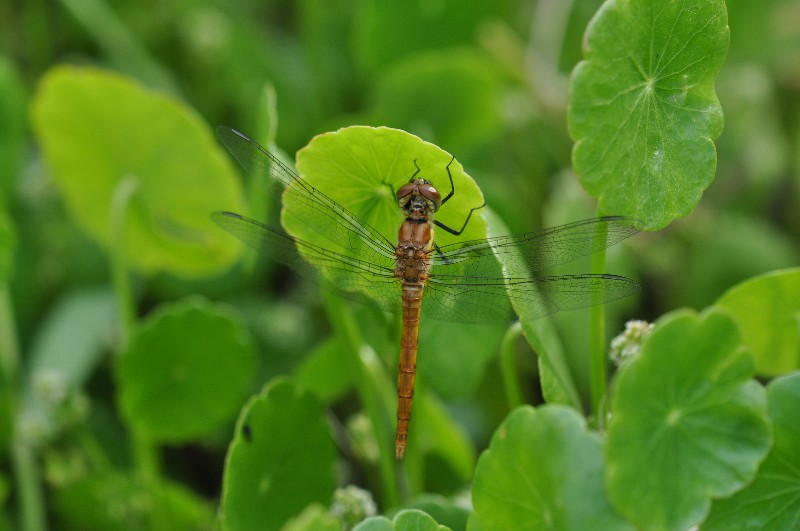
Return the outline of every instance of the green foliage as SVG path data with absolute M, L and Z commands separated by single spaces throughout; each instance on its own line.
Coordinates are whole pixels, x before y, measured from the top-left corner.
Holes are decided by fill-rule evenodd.
M 237 423 L 235 436 L 228 450 L 222 498 L 222 518 L 227 529 L 280 529 L 287 520 L 312 502 L 327 502 L 334 489 L 334 449 L 329 428 L 325 422 L 321 405 L 312 394 L 298 390 L 289 380 L 270 382 L 260 394 L 252 398 L 244 408 Z
M 0 299 L 0 446 L 8 456 L 0 467 L 0 529 L 519 529 L 680 529 L 797 528 L 800 406 L 800 273 L 798 80 L 800 76 L 799 4 L 792 0 L 656 0 L 360 2 L 161 2 L 69 0 L 53 3 L 17 2 L 0 17 Z M 311 269 L 279 235 L 245 257 L 237 241 L 208 220 L 212 211 L 233 210 L 335 251 L 343 232 L 295 195 L 270 185 L 264 159 L 240 176 L 211 130 L 224 123 L 246 132 L 292 167 L 294 160 L 301 176 L 394 242 L 401 219 L 393 193 L 417 171 L 447 195 L 449 162 L 456 193 L 436 219 L 455 228 L 483 201 L 460 237 L 436 228 L 437 245 L 529 231 L 605 214 L 634 216 L 647 232 L 589 258 L 541 274 L 619 273 L 640 283 L 641 294 L 598 308 L 527 320 L 538 308 L 512 301 L 523 322 L 506 328 L 434 321 L 423 305 L 413 414 L 407 453 L 399 464 L 393 455 L 400 321 L 396 297 L 363 282 L 355 302 L 306 279 Z M 653 333 L 630 347 L 630 359 L 612 369 L 606 352 L 627 318 L 656 321 Z M 478 298 L 461 316 L 493 320 L 491 298 Z M 529 279 L 529 272 L 501 256 L 508 274 Z M 390 244 L 380 256 L 389 272 L 394 260 Z M 295 267 L 297 276 L 272 262 L 274 256 Z M 348 279 L 329 268 L 334 284 Z
M 727 14 L 724 2 L 701 0 L 665 3 L 657 0 L 611 0 L 604 4 L 588 27 L 585 39 L 585 60 L 578 64 L 572 75 L 569 120 L 571 133 L 576 142 L 573 153 L 575 169 L 587 191 L 598 199 L 601 212 L 629 215 L 641 220 L 649 230 L 662 228 L 672 221 L 691 212 L 714 177 L 716 154 L 713 140 L 721 134 L 723 122 L 722 111 L 714 91 L 714 83 L 728 48 Z
M 679 530 L 697 524 L 707 515 L 712 497 L 726 497 L 750 482 L 771 443 L 764 388 L 752 378 L 754 371 L 752 359 L 742 346 L 734 322 L 724 314 L 711 312 L 698 316 L 688 311 L 679 311 L 662 318 L 648 337 L 638 358 L 622 369 L 616 382 L 607 442 L 607 482 L 609 494 L 616 508 L 638 526 Z
M 717 305 L 731 313 L 742 335 L 743 341 L 753 353 L 758 374 L 781 375 L 800 368 L 800 330 L 797 325 L 797 316 L 800 311 L 800 270 L 796 268 L 773 272 L 751 279 L 732 288 L 718 299 Z
M 536 529 L 632 529 L 629 525 L 613 512 L 604 492 L 603 477 L 602 442 L 599 437 L 587 430 L 584 419 L 573 410 L 563 406 L 551 405 L 536 410 L 526 405 L 512 412 L 496 431 L 488 450 L 479 459 L 473 484 L 473 501 L 475 508 L 470 519 L 468 529 L 511 529 L 524 520 L 529 527 Z
M 120 359 L 118 375 L 120 408 L 127 417 L 129 423 L 154 442 L 183 443 L 211 433 L 231 420 L 250 390 L 255 359 L 252 342 L 247 332 L 228 308 L 215 306 L 201 300 L 193 299 L 165 306 L 148 318 L 132 338 Z
M 195 114 L 170 98 L 147 91 L 122 77 L 97 70 L 62 67 L 53 70 L 43 79 L 33 104 L 33 121 L 54 176 L 74 220 L 102 245 L 109 246 L 120 239 L 126 242 L 125 255 L 133 267 L 148 274 L 165 271 L 186 275 L 204 276 L 225 269 L 238 254 L 238 246 L 212 230 L 207 214 L 216 207 L 241 208 L 240 188 L 211 136 Z M 125 180 L 130 182 L 132 198 L 125 214 L 124 228 L 120 234 L 114 232 L 113 216 L 119 214 L 114 198 Z

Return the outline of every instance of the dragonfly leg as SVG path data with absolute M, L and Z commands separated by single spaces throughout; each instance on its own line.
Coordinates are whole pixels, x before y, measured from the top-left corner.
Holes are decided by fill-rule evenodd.
M 464 231 L 474 211 L 483 208 L 486 204 L 484 200 L 484 203 L 477 207 L 471 209 L 461 228 L 457 230 L 444 224 L 437 220 L 434 220 L 434 224 L 453 235 L 458 236 Z M 454 196 L 455 192 L 453 179 L 450 167 L 456 157 L 453 156 L 446 167 L 447 172 L 451 186 L 451 190 L 442 200 L 441 205 L 443 205 Z

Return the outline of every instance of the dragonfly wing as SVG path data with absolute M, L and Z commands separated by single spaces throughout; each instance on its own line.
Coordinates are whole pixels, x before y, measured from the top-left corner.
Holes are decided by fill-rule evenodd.
M 500 257 L 505 267 L 514 271 L 514 277 L 526 271 L 536 271 L 570 262 L 584 256 L 588 256 L 613 245 L 639 232 L 636 227 L 637 221 L 629 218 L 618 216 L 610 216 L 580 221 L 536 232 L 525 233 L 449 244 L 440 248 L 441 253 L 434 258 L 434 266 L 453 264 L 460 261 L 471 261 L 470 268 L 476 271 L 479 276 L 492 276 L 490 272 L 496 267 L 496 257 Z M 604 232 L 605 238 L 598 237 Z
M 459 279 L 438 276 L 430 279 L 429 287 L 423 300 L 423 311 L 432 317 L 444 320 L 477 324 L 508 323 L 514 314 L 522 321 L 534 320 L 561 310 L 572 310 L 605 303 L 631 295 L 639 291 L 639 284 L 622 276 L 603 274 L 599 275 L 585 274 L 514 279 L 467 277 Z
M 372 255 L 373 262 L 356 258 L 292 237 L 282 230 L 232 212 L 216 212 L 211 215 L 213 221 L 248 245 L 259 251 L 265 251 L 269 257 L 288 266 L 304 277 L 336 291 L 351 299 L 355 299 L 364 302 L 374 302 L 387 311 L 395 311 L 400 303 L 400 290 L 394 274 L 394 259 Z
M 217 134 L 221 141 L 234 157 L 250 175 L 267 175 L 285 187 L 289 195 L 286 199 L 291 206 L 285 213 L 310 227 L 328 241 L 331 249 L 354 256 L 361 256 L 365 251 L 384 256 L 394 256 L 394 245 L 378 231 L 344 207 L 314 187 L 271 153 L 245 134 L 228 127 L 217 127 Z

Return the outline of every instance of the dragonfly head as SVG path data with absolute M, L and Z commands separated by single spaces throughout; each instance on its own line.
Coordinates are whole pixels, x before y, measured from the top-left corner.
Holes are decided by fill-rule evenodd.
M 406 213 L 410 213 L 416 211 L 427 213 L 431 213 L 435 212 L 440 208 L 442 200 L 439 192 L 429 181 L 422 179 L 416 179 L 400 187 L 396 194 L 399 207 Z

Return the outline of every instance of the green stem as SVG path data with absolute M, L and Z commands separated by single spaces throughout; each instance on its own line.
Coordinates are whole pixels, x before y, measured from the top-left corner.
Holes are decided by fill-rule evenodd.
M 602 294 L 596 294 L 596 298 L 593 302 L 590 313 L 590 342 L 591 406 L 592 422 L 597 429 L 602 428 L 603 422 L 602 406 L 607 392 L 607 366 L 605 328 L 605 308 L 602 303 Z M 595 234 L 595 241 L 602 244 L 597 245 L 602 250 L 594 254 L 592 258 L 592 274 L 602 274 L 605 269 L 606 247 L 604 243 L 607 238 L 607 229 L 603 224 L 599 224 Z
M 523 403 L 516 363 L 516 351 L 515 346 L 518 339 L 522 334 L 522 325 L 518 320 L 509 327 L 504 336 L 501 345 L 501 367 L 506 397 L 509 405 L 510 410 L 515 408 Z
M 121 340 L 120 351 L 124 352 L 128 342 L 135 332 L 137 320 L 135 300 L 127 260 L 127 242 L 125 236 L 126 220 L 130 205 L 138 188 L 138 182 L 134 176 L 125 176 L 119 182 L 114 191 L 109 216 L 113 245 L 111 251 L 112 280 L 121 323 Z M 131 426 L 132 438 L 132 450 L 138 476 L 145 486 L 153 485 L 158 481 L 160 470 L 158 451 L 151 441 L 134 426 Z
M 363 341 L 358 328 L 351 314 L 343 305 L 341 299 L 327 290 L 323 290 L 325 305 L 329 318 L 334 329 L 345 341 L 347 347 L 343 353 L 350 372 L 355 376 L 354 380 L 357 392 L 375 433 L 376 439 L 379 449 L 379 466 L 382 483 L 382 489 L 385 494 L 384 507 L 395 507 L 399 505 L 399 498 L 392 440 L 386 434 L 392 433 L 390 420 L 381 404 L 379 391 L 362 354 Z
M 115 189 L 113 194 L 109 217 L 110 226 L 112 237 L 111 262 L 111 274 L 114 291 L 121 323 L 121 351 L 134 331 L 136 324 L 136 309 L 130 276 L 128 270 L 125 231 L 125 222 L 130 202 L 138 187 L 138 183 L 134 177 L 128 176 L 120 180 Z
M 19 375 L 20 361 L 19 345 L 14 320 L 12 303 L 7 283 L 0 284 L 0 370 L 2 374 L 0 378 L 7 387 L 11 402 L 11 410 L 14 420 L 11 455 L 18 499 L 20 527 L 24 530 L 42 530 L 47 528 L 46 515 L 36 452 L 24 439 L 20 430 L 21 412 L 20 404 L 22 395 Z

